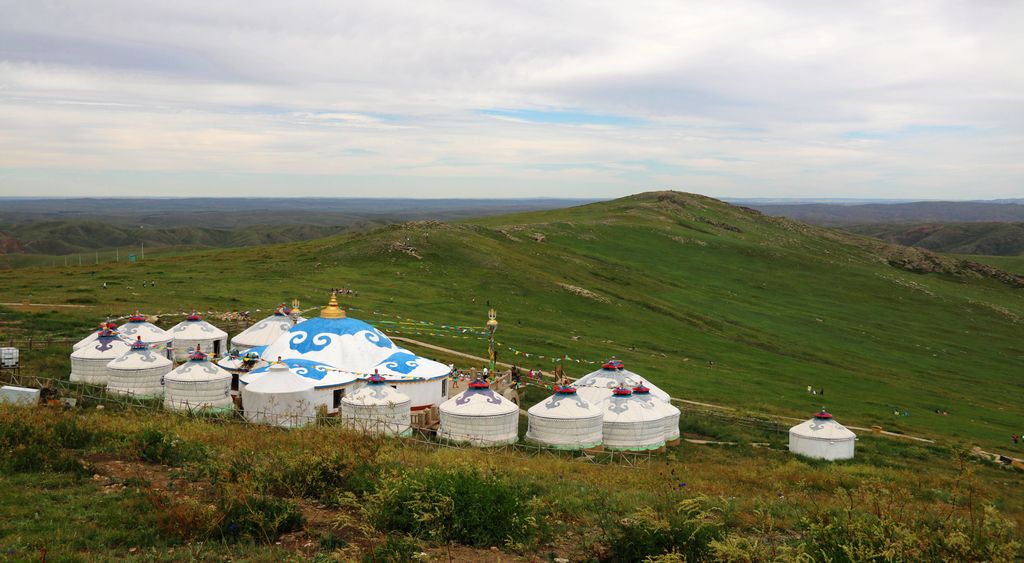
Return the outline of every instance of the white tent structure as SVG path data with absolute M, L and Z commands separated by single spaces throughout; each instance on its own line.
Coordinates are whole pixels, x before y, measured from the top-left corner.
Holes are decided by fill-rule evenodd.
M 624 363 L 614 358 L 602 365 L 601 369 L 590 373 L 578 379 L 574 384 L 579 395 L 591 402 L 598 402 L 608 399 L 611 395 L 614 388 L 621 387 L 631 388 L 643 385 L 650 389 L 650 395 L 665 402 L 670 402 L 671 396 L 639 375 L 624 368 Z
M 231 339 L 231 344 L 234 349 L 241 350 L 270 345 L 282 335 L 287 332 L 298 323 L 307 320 L 297 315 L 292 315 L 290 310 L 282 303 L 275 311 L 273 315 L 269 316 L 249 327 Z
M 578 395 L 574 387 L 563 386 L 558 388 L 556 392 L 546 400 L 531 407 L 528 411 L 529 428 L 526 436 L 527 440 L 558 449 L 576 450 L 597 447 L 602 443 L 604 413 L 600 404 L 590 403 Z
M 261 357 L 268 362 L 282 360 L 290 366 L 320 366 L 309 370 L 306 376 L 317 378 L 317 393 L 329 398 L 328 405 L 332 412 L 339 408 L 344 376 L 349 378 L 348 383 L 377 373 L 410 398 L 413 411 L 439 405 L 447 397 L 447 386 L 450 369 L 447 365 L 418 356 L 398 346 L 380 331 L 363 321 L 348 317 L 345 311 L 338 306 L 336 296 L 332 295 L 328 304 L 317 317 L 309 319 L 294 326 L 265 349 Z M 319 376 L 321 368 L 327 370 L 327 376 Z
M 129 344 L 124 341 L 116 331 L 107 328 L 92 342 L 74 351 L 70 356 L 71 366 L 70 381 L 100 385 L 106 385 L 109 380 L 109 370 L 107 366 L 111 361 L 119 358 L 129 351 Z
M 227 353 L 227 333 L 202 319 L 200 314 L 193 311 L 185 320 L 171 328 L 169 332 L 173 338 L 174 360 L 180 362 L 188 359 L 189 354 L 199 346 L 217 356 Z
M 340 412 L 342 400 L 349 391 L 358 387 L 359 375 L 337 369 L 327 365 L 302 359 L 282 359 L 276 362 L 284 365 L 292 374 L 305 380 L 313 386 L 314 410 L 321 406 L 330 414 Z M 265 376 L 270 367 L 261 367 L 238 375 L 239 387 L 241 389 Z
M 173 337 L 166 331 L 149 322 L 145 316 L 137 312 L 118 328 L 118 332 L 129 341 L 133 342 L 141 338 L 142 341 L 147 343 L 151 349 L 155 349 L 161 352 L 170 359 L 173 359 L 172 352 Z
M 791 452 L 808 457 L 829 460 L 853 459 L 854 454 L 856 435 L 851 431 L 833 419 L 832 415 L 823 409 L 809 420 L 792 427 L 789 432 L 789 448 Z
M 486 381 L 478 379 L 470 383 L 467 389 L 440 405 L 440 423 L 437 435 L 443 439 L 484 447 L 515 443 L 518 439 L 518 428 L 519 406 L 495 393 Z
M 271 365 L 261 377 L 242 387 L 241 394 L 245 418 L 250 422 L 285 427 L 297 427 L 305 425 L 313 421 L 316 415 L 316 403 L 313 384 L 306 378 L 296 375 L 285 365 L 280 362 Z
M 664 414 L 654 406 L 653 401 L 644 400 L 634 395 L 629 388 L 619 387 L 614 389 L 610 398 L 604 402 L 603 443 L 607 450 L 638 451 L 658 449 L 665 445 L 664 427 Z
M 661 412 L 663 417 L 664 429 L 664 437 L 667 445 L 678 445 L 680 438 L 679 424 L 681 412 L 678 408 L 671 404 L 657 399 L 651 395 L 648 387 L 642 385 L 632 388 L 633 395 L 637 400 L 650 402 L 657 411 Z
M 110 330 L 117 330 L 117 324 L 109 320 L 99 324 L 98 328 L 72 346 L 72 350 L 75 351 L 96 341 L 100 334 Z M 127 343 L 131 344 L 132 340 L 125 338 L 122 334 L 118 333 L 118 336 Z
M 233 403 L 230 395 L 232 378 L 231 374 L 215 365 L 202 350 L 198 349 L 189 356 L 189 360 L 165 376 L 165 407 L 169 409 L 194 411 L 203 409 L 208 410 L 233 410 Z
M 370 433 L 406 436 L 411 434 L 410 398 L 386 384 L 386 380 L 382 376 L 374 375 L 368 379 L 367 385 L 342 398 L 341 415 L 342 424 L 347 427 Z
M 231 390 L 239 390 L 239 377 L 256 369 L 265 367 L 269 364 L 261 359 L 260 355 L 265 347 L 258 347 L 240 352 L 232 350 L 230 354 L 216 362 L 217 366 L 231 374 L 232 377 Z
M 138 337 L 127 353 L 107 364 L 108 377 L 107 388 L 110 393 L 132 396 L 139 398 L 152 398 L 162 396 L 164 392 L 163 377 L 173 369 L 173 362 L 165 356 L 162 350 L 157 349 Z

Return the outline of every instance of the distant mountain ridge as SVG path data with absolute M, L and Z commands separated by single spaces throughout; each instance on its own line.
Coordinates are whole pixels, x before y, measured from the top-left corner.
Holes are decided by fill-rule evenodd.
M 747 201 L 746 205 L 773 216 L 783 216 L 800 221 L 829 226 L 877 223 L 934 223 L 957 222 L 1024 222 L 1024 205 L 1013 200 L 1006 202 L 931 202 L 848 204 L 823 204 L 819 203 L 797 204 L 762 204 Z
M 892 223 L 877 223 L 862 225 L 844 225 L 843 230 L 878 238 L 891 243 L 922 248 L 937 252 L 1002 256 L 1015 256 L 1024 255 L 1024 222 L 1011 223 L 997 222 L 978 222 L 974 223 L 926 223 L 914 224 Z

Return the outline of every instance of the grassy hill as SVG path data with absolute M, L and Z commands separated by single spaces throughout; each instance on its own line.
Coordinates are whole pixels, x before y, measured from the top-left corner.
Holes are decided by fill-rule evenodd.
M 1017 256 L 1024 254 L 1024 223 L 985 222 L 973 223 L 925 223 L 921 224 L 879 223 L 843 226 L 844 230 L 881 239 L 891 243 L 924 248 L 937 252 L 978 255 Z
M 105 314 L 123 314 L 137 307 L 150 312 L 180 311 L 190 308 L 251 309 L 298 297 L 309 307 L 321 307 L 329 287 L 355 287 L 359 296 L 346 298 L 355 315 L 435 344 L 480 354 L 484 343 L 448 331 L 394 324 L 394 315 L 446 325 L 482 326 L 488 304 L 499 309 L 500 359 L 535 368 L 553 369 L 552 357 L 570 355 L 569 374 L 578 376 L 594 368 L 593 362 L 615 355 L 676 396 L 803 418 L 825 403 L 844 423 L 962 439 L 985 445 L 1004 445 L 1020 428 L 1020 404 L 1024 384 L 1017 375 L 1024 356 L 1022 279 L 976 264 L 773 217 L 696 195 L 660 191 L 567 209 L 486 218 L 464 223 L 417 222 L 309 241 L 237 251 L 201 251 L 129 264 L 19 270 L 0 279 L 0 302 L 85 303 L 88 308 L 60 311 L 68 326 L 83 327 Z M 31 315 L 6 331 L 32 326 Z M 806 393 L 807 385 L 826 391 L 824 397 Z M 142 289 L 140 280 L 154 280 L 158 287 Z

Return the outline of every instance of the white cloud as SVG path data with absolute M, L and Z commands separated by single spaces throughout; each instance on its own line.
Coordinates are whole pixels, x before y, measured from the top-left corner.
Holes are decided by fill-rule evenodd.
M 465 195 L 472 180 L 480 182 L 480 195 L 617 195 L 658 187 L 736 196 L 775 195 L 933 197 L 996 197 L 1021 194 L 1021 168 L 1016 150 L 1024 133 L 1024 71 L 1015 59 L 1024 49 L 1024 38 L 1016 30 L 1024 5 L 1008 2 L 720 2 L 693 4 L 670 2 L 399 2 L 343 3 L 323 1 L 268 5 L 249 2 L 0 2 L 0 172 L 0 195 L 91 193 L 143 173 L 147 189 L 178 193 L 359 195 L 366 185 L 393 195 Z M 492 109 L 567 111 L 614 118 L 605 123 L 540 122 L 483 112 Z M 263 178 L 243 189 L 224 175 Z

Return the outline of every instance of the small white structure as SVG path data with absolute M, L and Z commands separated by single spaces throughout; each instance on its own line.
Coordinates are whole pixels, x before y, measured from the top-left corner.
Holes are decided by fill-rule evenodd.
M 171 328 L 169 332 L 173 338 L 174 360 L 180 362 L 187 360 L 189 355 L 199 346 L 210 352 L 215 356 L 219 356 L 227 352 L 227 333 L 202 319 L 200 314 L 193 311 L 185 320 Z
M 262 368 L 268 366 L 267 362 L 263 361 L 260 355 L 265 347 L 258 347 L 240 352 L 233 350 L 228 356 L 221 359 L 216 362 L 217 366 L 231 374 L 232 377 L 231 388 L 234 392 L 239 389 L 240 381 L 240 376 L 256 369 Z
M 641 385 L 632 389 L 633 394 L 636 399 L 640 401 L 649 401 L 657 411 L 661 412 L 663 417 L 664 431 L 664 438 L 667 445 L 678 445 L 680 441 L 680 437 L 679 424 L 681 412 L 678 408 L 671 404 L 660 400 L 652 396 L 648 387 Z
M 173 337 L 166 331 L 149 322 L 145 316 L 136 311 L 130 318 L 118 328 L 118 332 L 127 340 L 133 342 L 141 338 L 149 347 L 163 354 L 169 359 L 173 359 L 172 352 Z
M 20 363 L 19 358 L 19 349 L 15 347 L 0 347 L 0 368 L 14 368 L 19 367 Z
M 370 433 L 405 436 L 411 434 L 410 398 L 386 384 L 386 380 L 382 376 L 375 374 L 369 378 L 366 385 L 343 398 L 341 408 L 341 419 L 344 426 Z
M 665 425 L 663 412 L 657 409 L 652 401 L 635 396 L 629 388 L 619 387 L 612 391 L 611 397 L 604 402 L 603 443 L 607 450 L 638 451 L 658 449 L 665 445 Z
M 632 388 L 643 385 L 649 388 L 650 395 L 664 402 L 670 402 L 671 396 L 639 375 L 624 368 L 623 362 L 612 358 L 599 369 L 580 378 L 574 382 L 578 394 L 591 402 L 601 402 L 611 397 L 612 390 L 618 387 Z
M 189 356 L 189 360 L 164 377 L 165 408 L 179 410 L 195 411 L 200 410 L 233 410 L 233 403 L 230 395 L 232 375 L 211 362 L 208 356 L 198 349 Z
M 39 389 L 5 385 L 0 388 L 0 404 L 6 403 L 15 405 L 28 406 L 39 405 L 41 392 Z
M 316 415 L 316 403 L 313 384 L 307 379 L 295 374 L 283 363 L 274 363 L 258 378 L 242 387 L 241 394 L 245 418 L 250 422 L 285 427 L 298 427 L 312 422 Z
M 519 406 L 495 393 L 486 381 L 478 379 L 469 384 L 467 389 L 440 405 L 440 423 L 437 435 L 441 438 L 456 442 L 462 442 L 481 447 L 501 445 L 515 443 L 518 439 Z
M 129 344 L 124 341 L 117 332 L 111 329 L 103 329 L 94 341 L 74 351 L 70 356 L 71 366 L 70 381 L 98 385 L 107 385 L 109 378 L 109 370 L 107 366 L 110 362 L 119 358 L 129 351 Z
M 269 316 L 249 327 L 231 339 L 231 344 L 234 349 L 241 350 L 270 345 L 282 335 L 287 332 L 298 323 L 305 320 L 301 317 L 291 314 L 291 310 L 282 303 L 275 311 L 273 315 Z
M 96 341 L 100 334 L 117 329 L 117 324 L 109 320 L 98 325 L 98 328 L 72 346 L 72 350 L 76 351 Z M 117 334 L 130 345 L 131 341 L 125 338 L 119 333 Z
M 107 364 L 108 377 L 107 390 L 112 393 L 143 398 L 161 397 L 164 393 L 163 378 L 173 367 L 172 361 L 167 358 L 161 351 L 154 349 L 147 343 L 138 338 L 131 346 L 128 352 Z
M 327 365 L 301 359 L 282 359 L 275 363 L 282 364 L 294 375 L 308 381 L 313 387 L 314 409 L 322 406 L 330 415 L 340 412 L 342 401 L 348 392 L 360 386 L 361 382 L 357 374 L 337 369 Z M 261 367 L 238 375 L 239 387 L 241 389 L 265 376 L 270 367 Z
M 808 457 L 829 460 L 852 459 L 854 454 L 856 435 L 851 431 L 833 419 L 832 415 L 823 409 L 809 420 L 792 427 L 789 432 L 789 448 L 791 452 Z
M 528 411 L 529 426 L 526 436 L 527 440 L 558 449 L 576 450 L 597 447 L 602 443 L 604 413 L 599 404 L 591 403 L 579 396 L 574 387 L 562 386 L 548 399 L 531 407 Z

